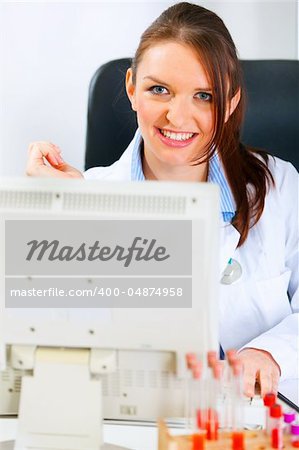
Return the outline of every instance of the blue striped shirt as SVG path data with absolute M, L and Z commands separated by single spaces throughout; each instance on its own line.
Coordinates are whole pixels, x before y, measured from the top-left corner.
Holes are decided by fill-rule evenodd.
M 208 182 L 218 184 L 220 191 L 220 207 L 223 219 L 226 222 L 231 222 L 235 214 L 235 203 L 228 183 L 225 176 L 223 167 L 217 152 L 216 152 L 209 162 Z M 138 130 L 135 137 L 135 141 L 132 155 L 131 172 L 131 181 L 144 181 L 145 179 L 143 171 L 140 152 L 141 148 L 142 138 L 140 131 Z

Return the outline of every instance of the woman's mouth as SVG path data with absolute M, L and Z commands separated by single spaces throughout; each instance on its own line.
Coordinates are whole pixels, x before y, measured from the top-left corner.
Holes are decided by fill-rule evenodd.
M 194 140 L 198 134 L 199 133 L 185 132 L 176 132 L 174 131 L 157 128 L 155 129 L 159 132 L 157 134 L 161 141 L 165 144 L 171 147 L 179 147 L 179 148 L 187 146 L 194 141 Z

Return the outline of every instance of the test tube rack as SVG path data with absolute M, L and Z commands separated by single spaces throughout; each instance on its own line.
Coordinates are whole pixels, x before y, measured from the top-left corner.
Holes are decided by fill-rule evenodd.
M 172 435 L 162 419 L 158 424 L 159 437 L 158 442 L 158 450 L 193 450 L 192 437 L 191 435 Z M 250 431 L 244 429 L 245 441 L 245 450 L 270 450 L 272 449 L 269 437 L 265 435 L 264 430 Z M 231 432 L 219 431 L 219 439 L 216 441 L 211 441 L 205 440 L 205 450 L 231 450 L 232 446 L 231 441 Z M 291 445 L 290 436 L 284 436 L 284 450 L 294 450 Z

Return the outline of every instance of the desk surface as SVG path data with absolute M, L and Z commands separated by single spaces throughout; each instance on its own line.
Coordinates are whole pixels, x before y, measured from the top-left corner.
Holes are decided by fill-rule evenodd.
M 108 447 L 104 450 L 120 450 L 126 448 L 132 450 L 157 450 L 157 440 L 158 442 L 157 428 L 152 425 L 137 424 L 109 423 L 104 422 L 103 431 L 104 442 L 118 447 Z M 1 441 L 13 441 L 16 437 L 18 420 L 15 418 L 0 418 L 0 450 L 13 450 L 12 445 L 1 445 Z M 246 416 L 249 422 L 252 423 L 263 421 L 264 417 L 263 412 L 260 408 L 251 407 L 246 409 Z M 173 434 L 175 434 L 184 432 L 182 428 L 171 429 Z
M 132 424 L 124 424 L 104 423 L 103 428 L 104 441 L 107 443 L 134 450 L 157 450 L 157 431 L 156 426 Z M 0 418 L 0 450 L 9 450 L 13 448 L 10 446 L 1 446 L 1 442 L 14 440 L 17 432 L 17 419 L 13 418 Z M 288 382 L 280 383 L 280 391 L 294 402 L 298 404 L 298 394 L 299 388 L 298 383 L 298 379 L 294 380 L 288 380 Z M 252 423 L 254 423 L 254 419 L 257 419 L 257 410 L 252 408 L 247 409 L 248 419 Z M 107 447 L 107 450 L 114 450 L 113 447 Z
M 157 429 L 153 426 L 129 425 L 124 425 L 104 424 L 103 428 L 104 438 L 104 442 L 134 450 L 157 450 Z M 1 446 L 1 442 L 15 440 L 17 429 L 17 419 L 5 418 L 0 419 L 0 450 L 10 450 L 12 445 L 5 447 Z

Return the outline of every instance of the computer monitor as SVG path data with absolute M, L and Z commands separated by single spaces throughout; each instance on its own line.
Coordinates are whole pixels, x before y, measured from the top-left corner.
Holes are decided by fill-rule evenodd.
M 3 370 L 0 413 L 15 412 L 19 405 L 19 430 L 16 448 L 49 445 L 53 448 L 96 449 L 101 439 L 99 420 L 103 418 L 149 420 L 165 417 L 184 416 L 185 353 L 194 352 L 202 357 L 209 350 L 218 350 L 218 324 L 217 307 L 219 207 L 218 188 L 209 183 L 117 182 L 23 178 L 0 180 L 0 287 L 1 299 L 0 366 Z M 20 406 L 18 401 L 19 389 L 21 393 Z

